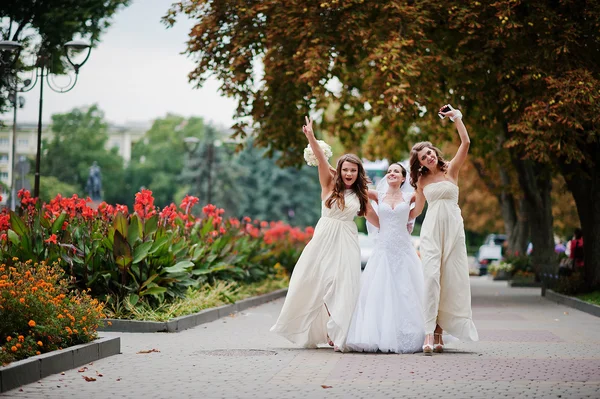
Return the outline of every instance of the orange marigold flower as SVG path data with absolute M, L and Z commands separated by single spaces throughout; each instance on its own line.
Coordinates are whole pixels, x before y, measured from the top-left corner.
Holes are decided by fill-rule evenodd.
M 11 349 L 14 353 L 15 352 L 17 351 L 17 347 L 16 346 L 12 346 Z
M 10 337 L 9 335 L 6 340 L 8 341 L 6 342 L 10 342 L 12 339 L 11 335 Z
M 24 341 L 24 337 L 23 335 L 19 335 L 18 338 L 19 341 L 22 342 Z
M 18 344 L 17 342 L 16 347 L 20 349 L 21 347 L 22 349 L 22 346 L 19 342 Z
M 40 355 L 42 353 L 40 351 L 36 351 L 36 355 Z
M 38 340 L 37 345 L 41 347 L 42 345 L 43 347 L 43 344 L 40 340 L 39 342 Z
M 36 324 L 34 320 L 30 320 L 28 323 L 29 326 L 31 327 L 35 327 L 36 325 Z
M 25 298 L 20 298 L 19 301 L 21 303 L 25 303 Z

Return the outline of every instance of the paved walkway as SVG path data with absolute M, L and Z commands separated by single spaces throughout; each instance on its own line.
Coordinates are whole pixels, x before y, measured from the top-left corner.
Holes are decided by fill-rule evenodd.
M 573 309 L 558 305 L 540 297 L 540 289 L 508 288 L 505 282 L 493 282 L 487 277 L 473 277 L 472 281 L 474 318 L 482 340 L 476 343 L 456 343 L 445 353 L 440 355 L 340 354 L 328 348 L 313 350 L 300 349 L 268 331 L 279 313 L 283 299 L 178 334 L 130 334 L 104 333 L 105 336 L 122 336 L 122 354 L 95 362 L 83 373 L 71 370 L 3 394 L 1 398 L 249 398 L 504 398 L 600 398 L 600 319 Z M 95 382 L 85 382 L 83 375 L 97 377 Z M 161 351 L 142 354 L 137 352 L 151 349 Z

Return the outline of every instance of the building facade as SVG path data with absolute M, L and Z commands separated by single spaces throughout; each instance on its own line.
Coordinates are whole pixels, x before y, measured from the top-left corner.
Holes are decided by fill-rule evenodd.
M 28 188 L 28 183 L 24 175 L 32 173 L 29 169 L 29 161 L 35 161 L 37 140 L 37 123 L 18 123 L 16 133 L 15 160 L 15 171 L 12 166 L 13 125 L 6 125 L 0 128 L 0 194 L 2 198 L 0 206 L 7 206 L 11 189 L 12 173 L 16 174 L 15 185 L 18 190 L 22 187 Z M 110 125 L 108 131 L 109 138 L 106 144 L 107 149 L 117 148 L 119 153 L 127 164 L 131 158 L 131 154 L 134 143 L 141 139 L 150 127 L 150 123 L 146 125 L 142 124 L 128 125 Z M 47 124 L 42 130 L 42 140 L 49 140 L 52 136 L 51 125 Z

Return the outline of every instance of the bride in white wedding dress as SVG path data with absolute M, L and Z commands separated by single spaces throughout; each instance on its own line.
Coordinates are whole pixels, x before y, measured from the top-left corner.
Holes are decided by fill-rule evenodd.
M 376 192 L 370 191 L 370 198 L 377 199 L 380 229 L 377 235 L 375 247 L 362 275 L 360 292 L 351 323 L 346 345 L 353 351 L 408 353 L 421 352 L 424 335 L 423 303 L 424 281 L 421 263 L 411 241 L 408 224 L 410 219 L 412 194 L 409 183 L 405 183 L 407 171 L 400 163 L 394 163 L 389 166 L 387 174 L 378 187 Z

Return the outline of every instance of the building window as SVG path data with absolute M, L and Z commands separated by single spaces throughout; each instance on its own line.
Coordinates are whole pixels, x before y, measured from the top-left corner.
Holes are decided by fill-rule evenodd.
M 4 181 L 8 181 L 8 172 L 0 172 L 0 180 Z
M 27 139 L 18 139 L 17 141 L 17 145 L 21 147 L 28 146 L 29 144 L 29 140 Z
M 0 164 L 8 164 L 9 160 L 9 158 L 8 154 L 1 154 L 0 157 Z
M 8 146 L 9 144 L 9 138 L 1 137 L 0 140 L 0 146 Z

